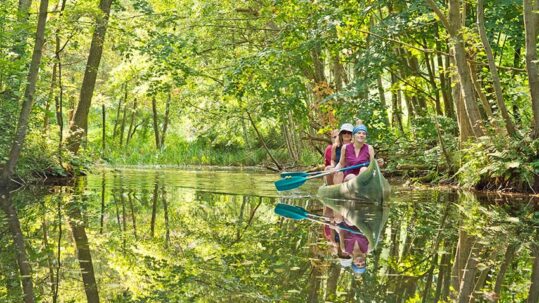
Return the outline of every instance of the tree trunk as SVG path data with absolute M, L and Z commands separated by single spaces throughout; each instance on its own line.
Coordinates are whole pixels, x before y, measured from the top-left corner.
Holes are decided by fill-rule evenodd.
M 276 165 L 279 170 L 282 170 L 282 165 L 274 158 L 264 140 L 257 127 L 249 112 L 248 111 L 246 112 L 250 122 L 258 137 L 266 152 L 271 159 L 274 164 Z
M 123 252 L 125 256 L 127 238 L 126 240 L 127 234 L 127 228 L 126 223 L 127 225 L 126 210 L 126 205 L 124 193 L 125 193 L 125 189 L 123 186 L 123 179 L 121 176 L 120 181 L 120 200 L 122 208 L 122 226 L 121 231 L 122 229 L 123 247 Z
M 17 34 L 15 43 L 13 46 L 12 50 L 17 56 L 17 60 L 23 57 L 25 52 L 25 48 L 27 43 L 27 38 L 29 34 L 26 30 L 28 26 L 28 21 L 30 14 L 30 9 L 32 5 L 32 0 L 19 0 L 17 15 L 17 25 L 21 28 L 18 28 L 20 34 Z
M 498 296 L 496 297 L 500 298 L 501 290 L 505 276 L 506 272 L 510 265 L 513 261 L 516 252 L 519 246 L 517 243 L 512 243 L 507 246 L 507 248 L 504 257 L 503 263 L 501 264 L 500 269 L 496 277 L 495 285 L 494 287 L 494 291 Z
M 537 52 L 537 36 L 539 32 L 539 17 L 537 13 L 539 9 L 539 1 L 535 0 L 524 0 L 523 3 L 524 23 L 525 29 L 526 55 L 526 65 L 529 81 L 529 86 L 532 104 L 533 118 L 534 123 L 533 134 L 533 138 L 539 138 L 539 70 Z
M 62 163 L 63 130 L 64 132 L 63 107 L 63 93 L 62 70 L 61 52 L 60 43 L 60 30 L 57 26 L 55 33 L 55 57 L 58 68 L 58 94 L 55 98 L 56 120 L 59 130 L 58 154 L 58 158 Z M 65 7 L 66 0 L 61 1 L 61 15 Z
M 77 254 L 85 291 L 88 303 L 99 303 L 99 297 L 97 283 L 95 277 L 90 248 L 85 229 L 85 225 L 79 208 L 80 207 L 79 203 L 73 201 L 67 206 L 67 210 L 69 218 L 69 222 L 75 242 Z
M 444 284 L 446 280 L 446 272 L 450 272 L 450 264 L 451 255 L 448 253 L 444 253 L 442 256 L 439 266 L 439 270 L 438 272 L 436 289 L 433 302 L 438 302 L 441 298 L 441 300 L 445 300 L 446 298 L 442 296 L 442 292 Z
M 135 120 L 137 109 L 137 98 L 135 98 L 133 102 L 133 106 L 131 114 L 129 128 L 128 127 L 128 132 L 126 140 L 126 145 L 127 147 L 132 137 L 134 132 L 134 128 Z
M 56 303 L 58 300 L 59 289 L 60 279 L 60 274 L 59 276 L 61 265 L 62 265 L 61 260 L 61 247 L 63 234 L 62 223 L 62 199 L 58 199 L 57 207 L 58 219 L 58 237 L 56 251 L 56 266 L 55 270 L 56 274 L 55 273 L 56 278 L 55 282 L 53 286 L 53 293 L 52 295 L 53 299 L 53 303 Z
M 22 281 L 23 291 L 23 302 L 27 303 L 31 303 L 35 302 L 34 295 L 32 277 L 32 269 L 26 253 L 26 247 L 21 228 L 20 222 L 18 218 L 16 210 L 12 204 L 9 192 L 5 191 L 0 188 L 0 206 L 2 210 L 6 215 L 7 220 L 10 232 L 13 238 L 15 249 L 15 253 L 20 273 L 20 277 Z
M 103 171 L 101 177 L 102 181 L 101 182 L 101 202 L 100 221 L 100 226 L 99 233 L 100 235 L 103 234 L 103 230 L 105 213 L 105 202 L 106 182 L 106 176 L 105 171 Z
M 170 108 L 171 98 L 171 94 L 169 91 L 166 103 L 164 120 L 163 122 L 163 126 L 161 136 L 160 144 L 160 148 L 163 148 L 165 143 L 165 140 L 169 122 Z
M 477 24 L 481 39 L 483 45 L 487 56 L 490 71 L 493 82 L 496 98 L 497 104 L 505 124 L 509 136 L 512 136 L 516 134 L 516 129 L 508 113 L 503 97 L 502 89 L 497 68 L 495 64 L 494 58 L 490 44 L 488 40 L 484 23 L 484 0 L 478 0 L 477 5 Z
M 439 68 L 441 68 L 440 75 L 440 81 L 442 89 L 442 95 L 444 99 L 444 106 L 445 116 L 456 119 L 455 107 L 456 101 L 452 98 L 451 87 L 451 77 L 448 72 L 450 68 L 450 64 L 451 60 L 449 57 L 442 57 L 442 55 L 438 55 L 438 60 Z M 437 49 L 441 50 L 441 43 L 437 40 L 437 45 L 439 44 Z
M 382 80 L 382 75 L 377 76 L 377 85 L 380 101 L 383 108 L 382 110 L 382 114 L 383 120 L 386 126 L 389 126 L 389 119 L 387 111 L 388 105 L 385 97 L 385 93 Z
M 91 104 L 97 76 L 102 55 L 105 38 L 111 6 L 113 0 L 100 0 L 100 9 L 103 15 L 98 17 L 93 35 L 83 80 L 80 93 L 80 97 L 78 105 L 74 115 L 70 123 L 70 131 L 67 140 L 68 149 L 75 154 L 77 154 L 81 143 L 88 125 L 88 115 Z
M 120 127 L 120 147 L 124 146 L 123 145 L 124 136 L 125 128 L 127 113 L 127 102 L 128 101 L 124 102 L 124 106 L 123 110 L 122 119 Z
M 43 245 L 47 258 L 47 262 L 49 273 L 49 282 L 48 284 L 51 288 L 51 293 L 55 292 L 54 291 L 55 279 L 55 273 L 53 264 L 54 262 L 54 256 L 49 243 L 49 223 L 47 217 L 47 210 L 45 206 L 44 200 L 42 200 L 40 204 L 40 213 L 42 221 Z
M 483 107 L 485 116 L 486 116 L 487 120 L 491 120 L 493 118 L 493 114 L 492 109 L 482 89 L 481 84 L 478 79 L 476 70 L 474 62 L 470 62 L 469 65 L 470 73 L 472 80 L 473 85 L 477 94 L 478 95 Z
M 461 228 L 459 228 L 459 238 L 458 243 L 456 248 L 455 259 L 452 270 L 452 279 L 451 284 L 455 290 L 459 291 L 461 286 L 466 269 L 467 263 L 471 253 L 472 249 L 472 240 L 470 236 Z
M 531 277 L 531 283 L 528 295 L 527 303 L 535 303 L 539 302 L 539 243 L 538 245 L 539 237 L 536 236 L 535 242 L 531 244 L 531 251 L 532 257 L 534 261 L 533 262 Z
M 308 295 L 307 302 L 311 303 L 315 303 L 319 302 L 318 297 L 318 290 L 319 292 L 321 282 L 320 277 L 321 274 L 320 269 L 318 265 L 311 262 L 311 273 L 309 278 L 309 282 L 307 290 L 308 290 Z
M 157 107 L 155 95 L 152 99 L 152 106 L 153 120 L 154 138 L 155 136 L 156 149 L 160 150 L 160 140 L 158 122 Z
M 56 85 L 57 67 L 57 62 L 54 62 L 53 67 L 51 79 L 51 83 L 49 91 L 49 94 L 45 101 L 45 112 L 44 116 L 43 127 L 44 131 L 48 134 L 49 130 L 49 113 L 51 104 L 54 99 L 54 90 Z
M 344 69 L 340 61 L 339 55 L 337 55 L 332 58 L 333 60 L 332 68 L 334 76 L 334 85 L 336 92 L 342 91 L 344 79 L 345 73 Z
M 326 298 L 324 299 L 328 302 L 333 302 L 337 301 L 337 288 L 340 275 L 341 271 L 341 267 L 339 264 L 331 263 L 330 267 L 329 272 L 327 283 Z
M 453 72 L 452 79 L 452 83 L 455 83 L 452 86 L 452 98 L 456 105 L 456 113 L 459 129 L 459 142 L 463 143 L 473 136 L 473 132 L 471 128 L 470 121 L 467 117 L 467 115 L 465 111 L 465 107 L 464 102 L 462 96 L 462 91 L 457 75 Z
M 105 104 L 102 104 L 102 149 L 101 156 L 102 158 L 105 156 L 106 140 L 106 109 Z
M 401 134 L 404 134 L 404 131 L 402 121 L 402 112 L 401 108 L 400 91 L 397 89 L 393 89 L 392 92 L 392 126 L 394 127 L 398 127 L 398 128 L 401 132 Z M 395 74 L 391 72 L 391 78 L 392 86 L 397 83 L 397 78 Z
M 459 82 L 461 87 L 462 95 L 466 117 L 469 121 L 471 128 L 472 134 L 475 138 L 483 135 L 481 119 L 476 102 L 475 94 L 473 85 L 467 62 L 465 44 L 462 32 L 462 17 L 460 11 L 460 0 L 449 0 L 449 15 L 448 19 L 438 7 L 433 0 L 425 0 L 441 21 L 449 34 L 451 39 L 452 47 L 458 74 Z
M 165 247 L 168 248 L 170 244 L 170 234 L 169 221 L 168 208 L 167 197 L 165 189 L 165 185 L 162 188 L 162 197 L 164 214 L 165 232 Z
M 469 251 L 465 267 L 463 271 L 462 277 L 459 289 L 459 293 L 458 302 L 461 303 L 468 303 L 472 297 L 475 284 L 474 282 L 477 269 L 478 260 L 477 262 L 477 256 L 474 255 L 474 251 L 473 246 Z M 481 249 L 476 249 L 474 250 L 479 251 Z
M 132 222 L 133 226 L 133 233 L 135 240 L 138 240 L 137 231 L 136 219 L 136 215 L 133 203 L 133 199 L 132 195 L 135 193 L 131 192 L 130 192 L 128 196 L 128 200 L 131 213 Z
M 127 87 L 127 83 L 124 83 L 123 85 L 124 93 L 124 97 L 119 99 L 116 114 L 115 121 L 113 129 L 113 138 L 115 138 L 117 133 L 117 129 L 120 119 L 120 115 L 122 106 L 122 102 L 127 102 L 127 92 L 128 94 Z
M 252 147 L 252 145 L 249 139 L 248 134 L 247 127 L 245 121 L 244 114 L 242 114 L 241 118 L 241 122 L 243 135 L 244 141 L 248 148 L 249 149 L 253 148 Z
M 437 85 L 435 79 L 434 71 L 434 67 L 433 63 L 431 66 L 430 56 L 426 53 L 425 54 L 425 61 L 427 68 L 429 78 L 429 82 L 431 86 L 435 96 L 434 97 L 436 114 L 441 116 L 443 114 L 440 102 L 440 90 Z M 425 38 L 423 39 L 425 47 L 429 46 L 428 45 Z
M 150 226 L 150 234 L 151 238 L 154 238 L 155 230 L 156 215 L 157 211 L 158 194 L 159 190 L 158 181 L 157 178 L 155 181 L 153 194 L 152 201 L 152 210 Z
M 514 69 L 511 74 L 511 80 L 514 80 L 517 73 L 516 69 L 520 68 L 520 64 L 522 47 L 520 45 L 516 45 L 513 57 L 513 65 Z M 515 124 L 519 124 L 522 122 L 521 119 L 521 115 L 519 105 L 514 101 L 513 100 L 512 105 L 513 116 L 515 120 Z
M 243 196 L 242 201 L 242 203 L 240 207 L 240 210 L 238 218 L 236 222 L 236 237 L 234 242 L 237 243 L 241 238 L 241 229 L 243 222 L 243 216 L 245 208 L 246 203 L 247 205 L 248 200 L 247 196 Z
M 462 91 L 462 97 L 464 101 L 464 107 L 474 136 L 478 137 L 483 135 L 481 119 L 477 105 L 473 85 L 466 58 L 467 56 L 462 33 L 462 27 L 461 23 L 464 18 L 461 18 L 460 11 L 460 0 L 449 0 L 449 21 L 450 27 L 447 31 L 450 33 L 452 40 L 455 58 L 455 62 L 457 69 Z
M 435 267 L 438 262 L 438 254 L 436 253 L 434 257 L 432 259 L 432 264 L 427 274 L 426 281 L 422 296 L 422 302 L 424 303 L 429 302 L 430 292 L 432 287 L 434 271 Z
M 413 98 L 413 100 L 415 100 L 416 113 L 422 116 L 425 116 L 427 112 L 427 105 L 426 100 L 424 94 L 416 94 Z M 409 58 L 408 62 L 411 70 L 411 74 L 414 76 L 419 76 L 423 73 L 420 70 L 418 58 L 414 55 L 408 52 L 406 52 Z
M 47 18 L 48 0 L 41 0 L 34 48 L 29 70 L 27 78 L 27 82 L 24 95 L 24 99 L 18 121 L 15 135 L 13 139 L 8 161 L 0 178 L 0 183 L 7 183 L 15 173 L 16 164 L 18 160 L 24 143 L 28 128 L 28 124 L 34 100 L 34 96 L 38 75 L 42 54 L 42 50 L 45 40 L 45 31 Z

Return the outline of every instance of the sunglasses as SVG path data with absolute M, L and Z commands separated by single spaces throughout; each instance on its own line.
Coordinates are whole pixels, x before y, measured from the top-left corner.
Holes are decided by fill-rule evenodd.
M 343 131 L 340 133 L 345 134 L 350 134 L 351 136 L 352 132 L 348 131 Z

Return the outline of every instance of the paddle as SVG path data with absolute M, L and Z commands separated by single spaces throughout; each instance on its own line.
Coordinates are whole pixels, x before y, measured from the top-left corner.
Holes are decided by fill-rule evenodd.
M 306 177 L 300 176 L 296 176 L 283 179 L 279 180 L 274 183 L 278 191 L 282 191 L 289 190 L 296 188 L 300 186 L 308 180 L 311 179 L 320 177 L 342 171 L 368 166 L 369 162 L 364 163 L 339 169 L 339 170 L 335 171 L 331 171 L 311 176 Z
M 292 177 L 307 177 L 312 175 L 316 175 L 322 173 L 321 171 L 317 171 L 313 172 L 282 172 L 280 175 L 281 178 Z
M 308 212 L 302 207 L 290 205 L 286 204 L 278 203 L 275 208 L 275 213 L 284 217 L 289 218 L 295 220 L 301 220 L 305 219 L 322 224 L 331 224 L 326 217 L 315 215 Z M 338 225 L 338 228 L 357 234 L 362 234 L 361 232 L 351 229 L 347 227 Z M 321 219 L 319 220 L 315 219 L 311 217 L 317 217 Z
M 275 208 L 275 212 L 280 215 L 285 216 L 285 217 L 294 219 L 299 220 L 306 218 L 310 217 L 308 216 L 321 218 L 327 220 L 327 218 L 322 216 L 312 214 L 307 211 L 303 208 L 299 206 L 290 205 L 288 204 L 278 203 Z

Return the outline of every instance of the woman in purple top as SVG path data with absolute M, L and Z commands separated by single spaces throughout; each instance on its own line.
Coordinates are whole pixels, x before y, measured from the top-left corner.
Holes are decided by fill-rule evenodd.
M 360 164 L 373 161 L 374 159 L 374 148 L 366 143 L 367 129 L 365 125 L 359 125 L 353 128 L 353 139 L 351 144 L 347 144 L 342 147 L 341 155 L 339 163 L 339 167 L 346 167 Z M 355 169 L 344 171 L 344 180 L 336 177 L 334 179 L 334 184 L 345 182 L 355 177 L 367 169 L 367 166 Z
M 340 247 L 343 252 L 348 255 L 352 258 L 352 268 L 355 273 L 361 274 L 365 272 L 366 266 L 366 258 L 369 246 L 368 239 L 364 235 L 360 234 L 353 233 L 339 228 L 339 235 Z
M 337 217 L 334 223 L 339 223 L 327 226 L 337 232 L 338 237 L 333 240 L 339 241 L 338 246 L 342 255 L 339 257 L 351 258 L 350 266 L 355 273 L 360 274 L 364 273 L 366 269 L 366 259 L 369 248 L 369 241 L 366 236 L 364 236 L 358 228 L 350 223 L 344 217 L 340 216 L 340 221 Z M 342 226 L 356 231 L 360 233 L 356 233 L 340 228 Z

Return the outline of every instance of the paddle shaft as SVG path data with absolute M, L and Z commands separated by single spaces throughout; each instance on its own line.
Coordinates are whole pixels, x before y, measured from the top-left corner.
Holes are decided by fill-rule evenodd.
M 346 227 L 337 225 L 337 228 L 348 231 L 349 232 L 356 234 L 360 234 L 361 235 L 362 233 Z M 305 218 L 311 221 L 326 225 L 330 225 L 330 223 L 328 222 L 323 221 L 314 219 L 314 218 L 307 217 Z
M 304 184 L 307 180 L 324 176 L 338 172 L 357 168 L 367 166 L 371 163 L 368 162 L 364 163 L 347 167 L 334 171 L 330 171 L 312 176 L 306 177 L 293 177 L 281 179 L 274 183 L 278 191 L 289 190 L 296 188 Z
M 347 170 L 354 169 L 362 167 L 367 166 L 371 163 L 369 162 L 365 162 L 367 163 L 363 163 L 347 167 L 345 167 L 335 171 L 331 171 L 319 174 L 312 176 L 307 177 L 304 179 L 308 180 L 310 179 L 328 175 L 338 172 L 346 171 Z

